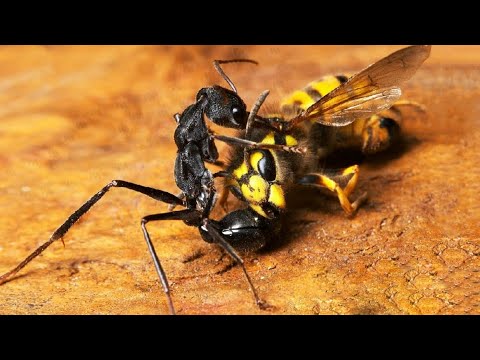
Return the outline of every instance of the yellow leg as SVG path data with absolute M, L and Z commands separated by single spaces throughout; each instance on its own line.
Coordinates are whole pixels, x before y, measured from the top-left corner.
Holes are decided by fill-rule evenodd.
M 337 170 L 327 173 L 313 173 L 305 176 L 299 180 L 299 184 L 304 185 L 311 185 L 324 187 L 336 194 L 343 209 L 349 216 L 354 214 L 362 203 L 367 199 L 367 193 L 365 192 L 352 203 L 350 201 L 348 197 L 354 190 L 358 181 L 359 173 L 359 169 L 358 164 L 345 169 Z M 348 181 L 343 189 L 339 183 Z
M 347 176 L 351 174 L 353 174 L 351 178 L 349 179 L 347 184 L 343 190 L 346 196 L 348 197 L 354 190 L 358 182 L 359 174 L 359 167 L 358 165 L 354 165 L 342 170 L 342 174 L 343 176 Z

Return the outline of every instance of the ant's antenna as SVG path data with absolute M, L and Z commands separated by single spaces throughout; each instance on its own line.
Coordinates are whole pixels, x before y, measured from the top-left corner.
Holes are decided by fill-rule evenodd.
M 250 59 L 232 59 L 230 60 L 214 60 L 213 63 L 214 66 L 217 71 L 221 76 L 229 85 L 235 93 L 237 93 L 237 89 L 233 83 L 222 69 L 220 65 L 221 64 L 231 63 L 240 62 L 244 62 L 251 63 L 257 65 L 259 63 L 255 61 Z

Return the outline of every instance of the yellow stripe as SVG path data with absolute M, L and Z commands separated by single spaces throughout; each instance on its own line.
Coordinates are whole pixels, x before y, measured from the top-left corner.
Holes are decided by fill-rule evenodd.
M 305 109 L 306 109 L 312 104 L 315 102 L 307 93 L 303 91 L 297 90 L 291 95 L 282 101 L 281 106 L 292 105 L 298 104 L 300 108 Z
M 309 86 L 319 92 L 322 97 L 324 96 L 336 88 L 341 84 L 336 77 L 332 76 L 327 76 L 321 79 L 321 80 L 310 83 Z
M 298 141 L 292 136 L 290 135 L 286 135 L 285 137 L 285 141 L 287 146 L 294 146 L 298 145 Z
M 261 142 L 261 143 L 266 144 L 275 144 L 274 134 L 273 132 L 269 132 L 271 133 L 267 134 Z
M 285 196 L 283 190 L 280 185 L 276 184 L 274 184 L 270 186 L 270 193 L 268 201 L 274 205 L 279 208 L 284 209 L 286 208 Z

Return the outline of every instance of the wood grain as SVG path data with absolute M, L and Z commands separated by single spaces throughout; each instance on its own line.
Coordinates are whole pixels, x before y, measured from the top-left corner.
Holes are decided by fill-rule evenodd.
M 273 108 L 281 96 L 323 75 L 340 72 L 356 72 L 401 46 L 112 46 L 0 46 L 0 273 L 7 271 L 48 238 L 70 213 L 112 179 L 123 179 L 177 193 L 172 173 L 176 150 L 172 136 L 176 125 L 172 116 L 190 104 L 201 87 L 221 82 L 211 64 L 213 59 L 247 57 L 259 60 L 259 67 L 236 63 L 227 69 L 246 103 L 251 105 L 263 89 L 272 90 L 267 102 Z M 404 96 L 422 103 L 429 109 L 424 117 L 413 113 L 404 120 L 404 143 L 399 149 L 363 162 L 357 194 L 368 190 L 370 199 L 353 220 L 345 217 L 336 199 L 313 192 L 299 192 L 292 197 L 283 236 L 270 250 L 245 256 L 247 267 L 262 297 L 274 306 L 269 314 L 479 314 L 480 250 L 480 174 L 478 150 L 480 146 L 480 46 L 433 46 L 431 57 L 405 87 Z M 0 314 L 164 314 L 169 312 L 140 231 L 140 217 L 167 210 L 165 205 L 123 189 L 114 189 L 65 236 L 65 249 L 59 241 L 9 282 L 0 287 Z M 215 247 L 203 242 L 195 229 L 171 221 L 149 227 L 172 286 L 173 298 L 179 314 L 264 314 L 254 304 L 241 271 Z

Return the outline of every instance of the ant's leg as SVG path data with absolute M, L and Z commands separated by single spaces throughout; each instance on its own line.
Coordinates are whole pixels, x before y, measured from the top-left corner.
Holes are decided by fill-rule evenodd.
M 63 237 L 74 224 L 76 222 L 96 203 L 100 200 L 109 189 L 113 187 L 123 187 L 146 195 L 156 200 L 171 204 L 180 205 L 184 206 L 184 201 L 170 193 L 160 190 L 120 180 L 113 180 L 93 196 L 71 215 L 68 218 L 51 236 L 49 240 L 40 246 L 19 264 L 15 268 L 0 276 L 0 285 L 4 283 L 50 246 L 55 241 L 63 238 Z
M 365 192 L 352 203 L 350 201 L 348 197 L 353 191 L 358 181 L 359 171 L 358 164 L 344 169 L 329 171 L 325 171 L 321 173 L 312 173 L 304 176 L 298 180 L 298 185 L 310 185 L 324 187 L 331 191 L 336 193 L 340 203 L 345 212 L 349 215 L 353 215 L 361 204 L 367 199 L 367 193 Z
M 149 234 L 146 228 L 146 224 L 151 221 L 174 220 L 190 221 L 193 222 L 198 221 L 200 214 L 194 210 L 182 210 L 180 211 L 150 215 L 144 217 L 141 221 L 141 225 L 144 236 L 157 273 L 160 279 L 164 291 L 167 297 L 169 309 L 171 314 L 174 315 L 175 311 L 169 288 L 168 280 L 157 255 Z
M 179 199 L 184 200 L 185 198 L 185 194 L 183 191 L 181 192 L 176 195 Z M 168 211 L 172 211 L 176 208 L 177 204 L 169 204 L 168 207 Z
M 234 249 L 222 236 L 219 232 L 212 224 L 208 219 L 205 219 L 204 226 L 214 242 L 221 246 L 235 261 L 239 265 L 241 266 L 246 278 L 254 297 L 256 305 L 263 310 L 269 308 L 268 304 L 264 301 L 260 299 L 249 275 L 244 264 L 244 262 Z
M 273 144 L 267 144 L 254 142 L 249 140 L 221 135 L 217 135 L 213 134 L 212 137 L 220 141 L 233 145 L 242 146 L 249 149 L 263 149 L 284 151 L 297 153 L 304 154 L 307 152 L 305 147 L 292 146 Z

